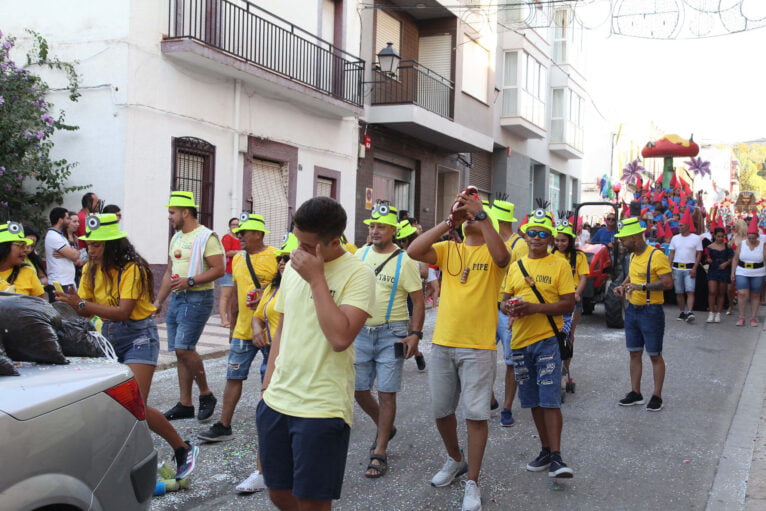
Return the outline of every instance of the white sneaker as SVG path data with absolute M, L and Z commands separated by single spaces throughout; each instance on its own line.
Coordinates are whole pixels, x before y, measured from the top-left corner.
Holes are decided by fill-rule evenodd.
M 714 321 L 715 315 L 712 311 L 710 312 L 709 313 L 706 322 L 707 323 L 713 323 Z
M 714 322 L 715 323 L 719 323 L 721 322 L 720 313 L 719 311 L 719 313 L 715 313 Z
M 461 452 L 462 461 L 456 461 L 448 456 L 447 460 L 439 472 L 434 475 L 431 481 L 431 485 L 435 487 L 442 487 L 447 486 L 453 482 L 458 477 L 466 473 L 468 469 L 467 461 L 465 459 L 465 455 Z
M 482 507 L 480 490 L 475 481 L 467 480 L 465 483 L 465 490 L 462 505 L 462 511 L 481 511 Z
M 260 470 L 255 470 L 250 476 L 239 484 L 236 488 L 237 491 L 243 493 L 252 493 L 265 490 L 266 488 L 265 482 L 263 476 L 259 471 Z

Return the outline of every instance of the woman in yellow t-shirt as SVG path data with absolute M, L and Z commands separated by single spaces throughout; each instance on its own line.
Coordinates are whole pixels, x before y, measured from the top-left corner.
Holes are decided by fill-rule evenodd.
M 13 292 L 21 294 L 39 297 L 44 295 L 43 287 L 33 267 L 25 263 L 26 249 L 33 241 L 25 237 L 23 227 L 15 222 L 9 222 L 0 226 L 0 291 Z
M 137 253 L 124 232 L 119 229 L 119 220 L 114 213 L 86 217 L 86 234 L 78 238 L 86 242 L 89 260 L 84 267 L 78 292 L 70 294 L 56 292 L 56 300 L 70 305 L 79 315 L 85 317 L 98 316 L 105 322 L 101 332 L 112 344 L 120 362 L 126 364 L 133 373 L 143 399 L 146 404 L 159 352 L 159 336 L 153 317 L 154 283 L 153 274 L 146 260 Z M 159 410 L 146 405 L 146 417 L 149 428 L 167 441 L 174 450 L 177 466 L 176 479 L 184 479 L 194 470 L 198 448 L 183 441 L 175 429 Z

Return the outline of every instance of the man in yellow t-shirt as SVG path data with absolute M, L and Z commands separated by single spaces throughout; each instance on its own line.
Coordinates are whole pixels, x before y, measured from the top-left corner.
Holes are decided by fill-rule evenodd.
M 480 509 L 480 492 L 477 484 L 488 433 L 492 388 L 496 367 L 496 355 L 497 299 L 500 286 L 510 255 L 497 231 L 496 223 L 483 208 L 480 200 L 474 195 L 461 193 L 457 196 L 455 209 L 450 218 L 416 238 L 408 248 L 408 254 L 414 259 L 442 268 L 441 300 L 433 336 L 429 375 L 433 411 L 437 427 L 447 450 L 448 458 L 442 468 L 431 480 L 431 485 L 439 487 L 448 485 L 457 477 L 468 472 L 462 509 Z M 458 442 L 455 408 L 462 393 L 467 428 L 469 449 L 467 462 Z M 463 243 L 437 241 L 462 223 L 465 236 Z
M 246 249 L 233 257 L 232 266 L 233 292 L 235 299 L 231 303 L 231 337 L 221 418 L 206 431 L 197 435 L 201 440 L 212 442 L 231 440 L 233 436 L 231 424 L 237 404 L 241 396 L 243 383 L 248 377 L 251 365 L 257 353 L 261 350 L 265 364 L 268 357 L 268 348 L 261 349 L 253 345 L 252 316 L 263 291 L 271 282 L 277 272 L 276 248 L 263 244 L 264 236 L 270 232 L 265 229 L 264 219 L 261 215 L 245 212 L 239 217 L 240 225 L 231 232 L 241 235 Z M 257 299 L 248 305 L 248 293 L 254 293 Z M 254 280 L 249 268 L 256 274 Z
M 571 313 L 575 305 L 573 280 L 570 267 L 562 258 L 548 253 L 548 246 L 554 231 L 551 219 L 542 208 L 529 215 L 529 219 L 522 229 L 526 235 L 530 254 L 513 264 L 509 270 L 505 288 L 505 298 L 515 298 L 504 303 L 505 312 L 511 317 L 513 333 L 511 344 L 518 390 L 522 408 L 531 408 L 542 449 L 537 458 L 527 464 L 527 471 L 549 471 L 549 477 L 562 478 L 573 478 L 573 470 L 562 461 L 560 450 L 562 424 L 560 383 L 562 364 L 556 332 L 563 327 L 563 314 Z M 541 295 L 542 301 L 537 297 L 535 290 Z M 550 317 L 556 323 L 554 330 Z
M 217 401 L 208 386 L 203 362 L 196 350 L 196 346 L 213 308 L 214 299 L 213 292 L 215 280 L 223 276 L 225 269 L 224 251 L 217 235 L 197 222 L 198 207 L 194 202 L 193 192 L 173 191 L 167 206 L 171 225 L 177 230 L 170 243 L 167 269 L 162 279 L 154 305 L 159 313 L 167 295 L 172 294 L 166 317 L 168 350 L 176 353 L 180 398 L 178 403 L 164 414 L 168 420 L 194 418 L 194 407 L 192 403 L 192 383 L 196 382 L 199 392 L 199 408 L 197 419 L 203 422 L 212 416 Z
M 370 462 L 364 474 L 369 478 L 381 477 L 387 470 L 387 442 L 395 433 L 396 393 L 400 391 L 404 358 L 412 358 L 418 351 L 418 344 L 422 336 L 425 308 L 424 298 L 418 265 L 393 243 L 397 228 L 397 210 L 384 202 L 380 202 L 372 209 L 371 218 L 363 221 L 369 226 L 369 233 L 372 243 L 354 254 L 372 268 L 376 276 L 376 305 L 372 317 L 368 319 L 354 342 L 355 354 L 355 400 L 377 425 L 377 434 L 370 453 Z M 413 313 L 410 319 L 407 304 L 408 295 L 413 302 Z M 373 398 L 371 390 L 377 379 L 377 399 Z M 397 357 L 396 346 L 402 347 L 401 356 Z
M 630 355 L 630 368 L 631 390 L 618 404 L 622 406 L 642 405 L 645 401 L 640 391 L 642 368 L 642 354 L 645 349 L 651 360 L 653 372 L 654 390 L 647 406 L 647 411 L 659 411 L 663 408 L 662 391 L 665 374 L 665 365 L 662 354 L 665 320 L 663 305 L 664 301 L 664 290 L 673 288 L 672 271 L 669 261 L 663 252 L 647 245 L 644 236 L 645 228 L 641 227 L 638 218 L 629 218 L 618 223 L 618 233 L 614 236 L 620 240 L 631 254 L 629 272 L 622 285 L 614 288 L 615 296 L 625 296 L 629 299 L 625 312 L 625 325 L 626 345 Z
M 300 246 L 290 254 L 290 261 L 284 271 L 275 309 L 283 315 L 273 336 L 264 383 L 265 392 L 257 408 L 256 417 L 264 479 L 273 503 L 280 509 L 330 509 L 331 500 L 340 498 L 353 414 L 354 360 L 352 344 L 365 322 L 374 313 L 375 283 L 373 272 L 364 262 L 345 251 L 340 242 L 347 220 L 346 213 L 338 202 L 326 197 L 314 197 L 300 206 L 293 217 L 294 231 Z

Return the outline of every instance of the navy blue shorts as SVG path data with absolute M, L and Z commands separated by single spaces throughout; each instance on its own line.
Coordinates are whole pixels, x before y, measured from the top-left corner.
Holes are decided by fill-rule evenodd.
M 627 351 L 640 351 L 645 350 L 649 356 L 657 356 L 662 354 L 665 323 L 665 318 L 663 306 L 658 304 L 652 304 L 637 306 L 628 302 L 625 312 L 625 319 L 624 323 Z
M 275 490 L 291 490 L 294 497 L 303 499 L 324 500 L 340 499 L 350 436 L 350 427 L 340 418 L 305 418 L 289 416 L 273 410 L 262 400 L 257 404 L 256 419 L 259 447 L 264 478 L 267 488 Z

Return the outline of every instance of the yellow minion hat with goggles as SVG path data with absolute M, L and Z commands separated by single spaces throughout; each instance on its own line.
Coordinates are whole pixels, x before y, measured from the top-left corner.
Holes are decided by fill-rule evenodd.
M 404 239 L 412 235 L 417 233 L 417 229 L 411 225 L 410 220 L 406 219 L 397 224 L 398 229 L 396 235 L 396 239 L 399 240 Z
M 5 224 L 0 225 L 0 243 L 9 243 L 22 241 L 31 246 L 34 242 L 30 239 L 25 237 L 24 231 L 22 225 L 16 222 L 9 221 Z
M 558 220 L 555 225 L 555 235 L 564 234 L 573 238 L 577 237 L 574 232 L 573 227 L 569 222 L 567 212 L 559 211 L 559 216 Z
M 193 192 L 181 191 L 172 191 L 170 195 L 169 203 L 164 207 L 168 208 L 172 207 L 187 208 L 192 208 L 199 209 L 199 205 L 195 204 Z
M 509 202 L 502 200 L 494 200 L 492 207 L 492 211 L 495 217 L 499 221 L 512 223 L 518 221 L 514 215 L 515 205 Z
M 119 219 L 116 214 L 110 213 L 88 216 L 85 221 L 86 229 L 85 235 L 77 238 L 85 242 L 92 241 L 108 241 L 120 239 L 127 237 L 127 233 L 119 229 Z
M 297 237 L 291 232 L 285 234 L 282 245 L 281 245 L 280 249 L 275 251 L 276 256 L 281 256 L 289 254 L 294 250 L 298 248 L 299 244 Z
M 551 214 L 542 208 L 539 208 L 530 213 L 526 224 L 521 227 L 521 231 L 525 233 L 530 229 L 547 229 L 552 235 L 554 232 L 554 228 Z
M 640 218 L 635 217 L 631 218 L 628 218 L 618 222 L 617 223 L 618 232 L 614 235 L 618 238 L 623 238 L 642 233 L 647 229 L 641 226 L 639 219 Z
M 239 218 L 240 223 L 238 228 L 231 230 L 235 234 L 244 231 L 250 230 L 251 231 L 260 231 L 267 235 L 271 232 L 265 229 L 265 222 L 263 216 L 254 213 L 242 212 Z
M 380 201 L 374 205 L 371 214 L 371 218 L 363 221 L 364 224 L 369 225 L 372 223 L 378 223 L 395 227 L 398 227 L 398 212 L 396 208 L 392 206 L 386 201 Z

